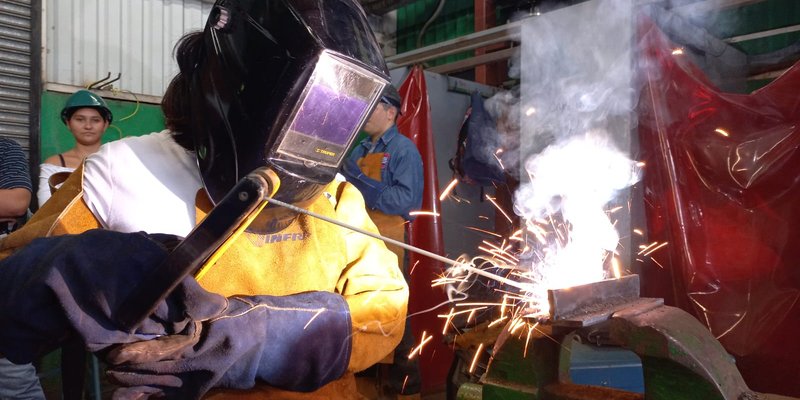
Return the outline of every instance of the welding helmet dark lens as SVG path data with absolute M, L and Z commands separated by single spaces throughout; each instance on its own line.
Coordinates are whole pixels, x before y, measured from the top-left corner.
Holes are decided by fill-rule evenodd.
M 385 80 L 363 68 L 348 61 L 335 53 L 324 51 L 320 56 L 314 71 L 282 132 L 273 155 L 273 163 L 282 163 L 283 158 L 288 161 L 297 160 L 313 168 L 322 167 L 337 169 L 346 151 L 349 147 L 363 124 L 376 98 L 386 84 Z
M 205 187 L 214 202 L 220 200 L 242 176 L 259 167 L 270 166 L 281 178 L 280 191 L 274 196 L 279 200 L 297 204 L 313 199 L 334 178 L 345 152 L 368 116 L 388 82 L 388 74 L 382 53 L 356 0 L 277 0 L 271 1 L 221 0 L 216 3 L 204 32 L 205 62 L 199 65 L 192 81 L 193 99 L 193 131 L 198 159 Z

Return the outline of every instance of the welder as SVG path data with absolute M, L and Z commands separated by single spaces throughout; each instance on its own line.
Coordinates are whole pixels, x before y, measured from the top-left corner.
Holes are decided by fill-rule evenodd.
M 347 150 L 389 81 L 381 52 L 357 0 L 300 1 L 218 0 L 203 31 L 184 36 L 175 49 L 180 72 L 171 82 L 161 102 L 168 130 L 109 143 L 88 159 L 24 228 L 0 243 L 4 258 L 0 270 L 0 353 L 15 363 L 29 362 L 72 335 L 79 335 L 90 351 L 97 352 L 109 365 L 109 378 L 120 386 L 114 395 L 124 398 L 163 396 L 175 398 L 222 397 L 296 398 L 306 391 L 309 398 L 356 398 L 354 373 L 386 357 L 403 335 L 408 289 L 394 256 L 381 241 L 271 204 L 249 217 L 245 231 L 227 241 L 195 277 L 187 277 L 133 333 L 120 329 L 116 318 L 132 292 L 197 224 L 224 201 L 229 191 L 251 171 L 267 169 L 272 180 L 271 197 L 377 233 L 356 187 L 333 180 Z

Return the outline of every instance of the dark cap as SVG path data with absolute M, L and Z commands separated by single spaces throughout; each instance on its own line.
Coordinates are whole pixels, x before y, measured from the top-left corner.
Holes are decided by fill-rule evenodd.
M 401 109 L 401 105 L 402 101 L 400 96 L 397 90 L 394 86 L 390 84 L 385 87 L 380 99 L 381 102 L 391 105 L 395 107 L 399 110 Z

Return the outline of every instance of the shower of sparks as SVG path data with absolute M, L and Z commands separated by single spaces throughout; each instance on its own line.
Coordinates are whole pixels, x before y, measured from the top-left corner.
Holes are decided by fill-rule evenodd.
M 500 233 L 474 227 L 466 229 L 485 234 L 477 248 L 480 253 L 473 257 L 461 256 L 431 284 L 446 290 L 452 308 L 436 316 L 443 322 L 441 335 L 459 335 L 468 324 L 479 324 L 486 329 L 502 327 L 504 332 L 525 341 L 525 357 L 532 339 L 550 336 L 536 327 L 549 320 L 551 314 L 548 291 L 599 281 L 610 277 L 619 278 L 626 272 L 620 258 L 621 251 L 617 222 L 626 220 L 618 216 L 630 210 L 630 201 L 623 206 L 611 201 L 617 192 L 634 184 L 644 163 L 633 161 L 614 149 L 593 147 L 592 136 L 587 136 L 587 142 L 567 143 L 563 149 L 572 153 L 551 158 L 526 170 L 532 180 L 526 192 L 522 187 L 515 194 L 514 215 L 506 210 L 491 195 L 484 196 L 514 228 L 513 233 Z M 667 243 L 653 243 L 639 248 L 641 258 L 648 257 Z M 408 357 L 421 355 L 422 348 L 432 337 L 424 333 L 418 345 Z M 484 350 L 482 343 L 474 354 L 469 371 L 473 374 Z M 595 166 L 589 170 L 574 167 L 575 160 Z M 453 180 L 442 193 L 441 199 L 446 198 L 457 181 Z M 533 201 L 523 204 L 517 203 L 520 197 L 531 197 Z M 644 238 L 642 230 L 633 230 L 634 234 Z M 501 149 L 494 154 L 500 163 Z
M 458 179 L 453 179 L 445 188 L 442 192 L 439 197 L 439 200 L 442 201 L 446 198 L 453 189 L 459 182 Z

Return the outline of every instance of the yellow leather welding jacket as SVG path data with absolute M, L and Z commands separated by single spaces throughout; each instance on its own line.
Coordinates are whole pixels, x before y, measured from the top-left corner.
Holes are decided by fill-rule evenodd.
M 403 217 L 396 215 L 389 215 L 377 210 L 367 210 L 368 214 L 382 235 L 401 242 L 405 242 L 405 231 L 406 225 Z M 374 180 L 382 182 L 382 166 L 387 153 L 380 153 L 370 153 L 357 160 L 357 164 L 360 168 L 363 174 Z M 386 243 L 387 248 L 397 255 L 398 259 L 398 263 L 402 266 L 405 250 L 398 246 Z
M 205 289 L 225 295 L 284 295 L 308 291 L 330 291 L 342 294 L 349 305 L 353 326 L 352 351 L 348 371 L 362 370 L 381 360 L 392 351 L 402 337 L 408 297 L 408 288 L 393 254 L 378 240 L 302 214 L 289 226 L 276 234 L 262 235 L 244 233 L 237 237 L 215 264 L 206 270 L 199 282 Z M 37 237 L 80 232 L 101 226 L 82 199 L 82 169 L 78 169 L 26 225 L 0 243 L 0 258 Z M 351 185 L 335 182 L 326 189 L 331 197 L 322 196 L 308 208 L 312 211 L 375 232 L 376 228 L 365 211 L 363 199 L 357 189 Z M 263 385 L 249 391 L 211 391 L 210 398 L 305 398 L 322 399 L 357 398 L 353 376 L 349 373 L 342 379 L 331 383 L 314 393 L 288 393 Z M 210 210 L 210 203 L 204 195 L 198 197 L 196 208 L 198 221 Z

